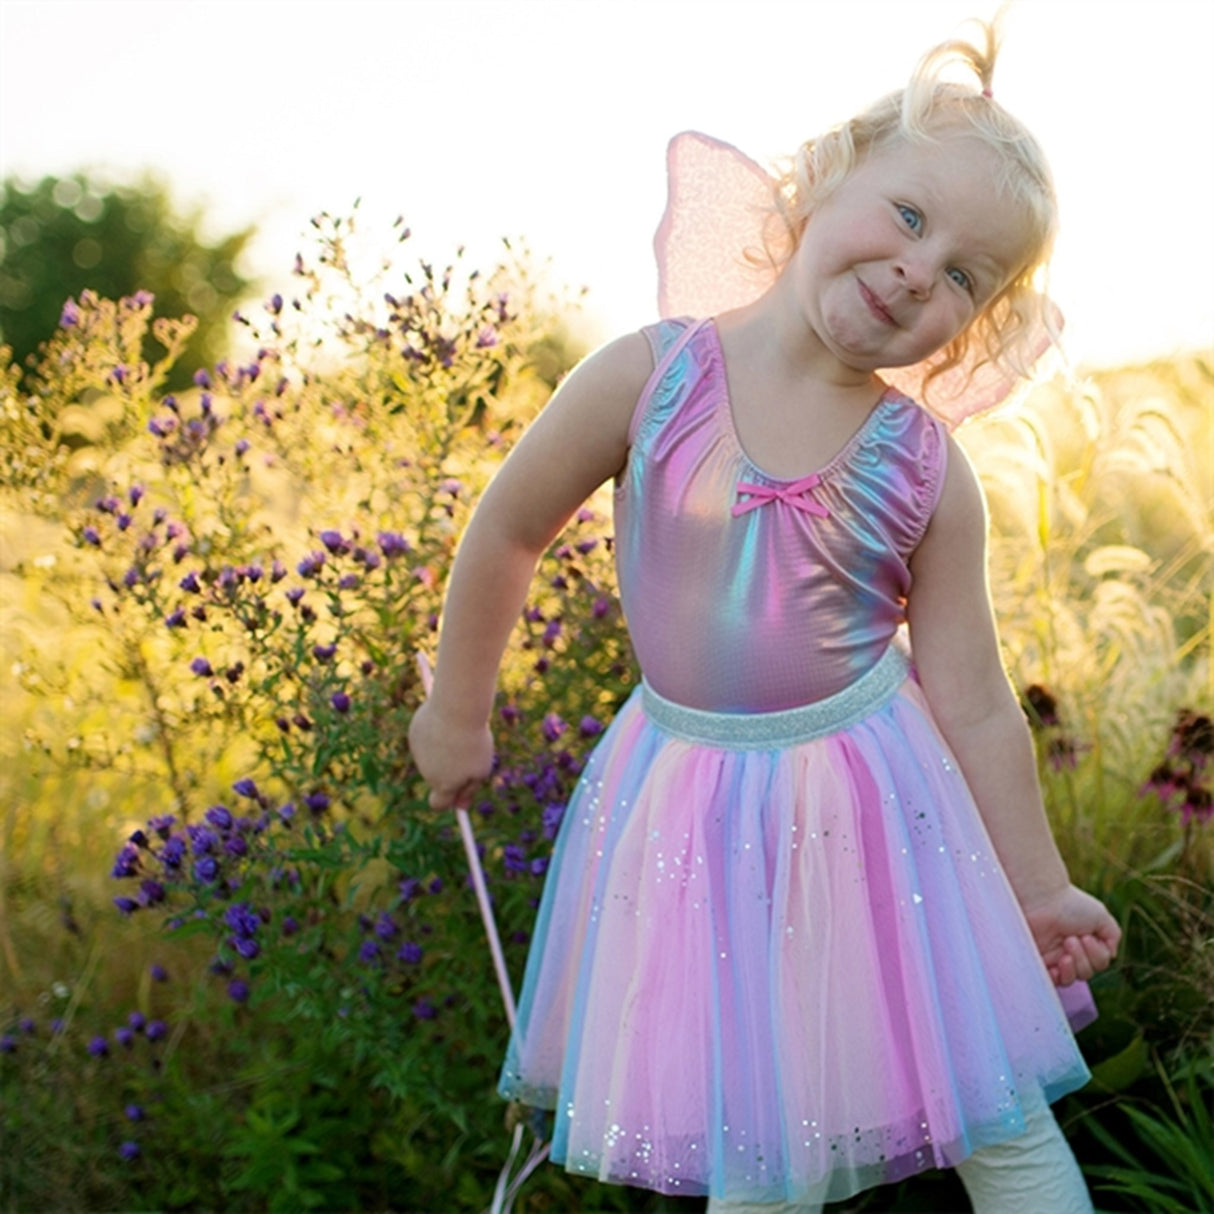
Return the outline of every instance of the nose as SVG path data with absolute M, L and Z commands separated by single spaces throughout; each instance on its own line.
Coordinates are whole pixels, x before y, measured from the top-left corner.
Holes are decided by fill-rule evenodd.
M 897 260 L 894 267 L 895 274 L 902 283 L 909 294 L 917 298 L 925 299 L 930 296 L 934 279 L 934 270 L 926 256 L 918 255 L 918 250 L 909 251 Z

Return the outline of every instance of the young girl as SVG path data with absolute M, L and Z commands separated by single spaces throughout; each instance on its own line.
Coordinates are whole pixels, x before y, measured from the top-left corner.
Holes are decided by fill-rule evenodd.
M 775 280 L 744 304 L 705 320 L 671 319 L 610 344 L 577 367 L 504 464 L 468 527 L 450 580 L 433 692 L 411 726 L 411 749 L 438 808 L 463 803 L 491 768 L 490 716 L 498 664 L 540 555 L 591 490 L 613 477 L 620 599 L 645 678 L 591 756 L 558 837 L 501 1085 L 503 1094 L 557 1111 L 552 1158 L 577 1173 L 674 1194 L 710 1195 L 710 1210 L 807 1210 L 932 1166 L 957 1166 L 977 1210 L 1089 1211 L 1083 1180 L 1048 1107 L 1089 1077 L 1056 992 L 1108 966 L 1120 932 L 1103 905 L 1071 885 L 1044 816 L 1026 724 L 1002 670 L 985 581 L 985 512 L 976 478 L 939 419 L 890 385 L 885 369 L 908 369 L 921 394 L 958 418 L 991 393 L 990 365 L 1020 370 L 1047 313 L 1031 282 L 1051 247 L 1056 202 L 1037 143 L 990 95 L 995 39 L 985 26 L 981 47 L 953 41 L 926 56 L 906 89 L 802 148 L 776 195 Z M 677 169 L 664 235 L 669 302 L 673 242 L 686 252 L 686 194 Z M 736 285 L 684 265 L 685 284 L 727 296 Z M 974 85 L 945 82 L 941 69 L 959 63 L 973 71 Z M 701 186 L 721 194 L 739 174 L 724 171 Z

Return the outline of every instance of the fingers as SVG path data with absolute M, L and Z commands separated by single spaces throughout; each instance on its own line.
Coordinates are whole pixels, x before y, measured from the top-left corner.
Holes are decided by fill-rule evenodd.
M 475 785 L 470 783 L 454 789 L 432 789 L 429 798 L 429 804 L 432 809 L 437 810 L 468 808 L 470 804 Z
M 1051 978 L 1057 986 L 1068 986 L 1077 981 L 1088 981 L 1096 974 L 1108 968 L 1116 952 L 1116 941 L 1111 945 L 1095 935 L 1088 934 L 1081 937 L 1067 936 L 1063 942 L 1061 951 L 1053 950 L 1045 958 Z

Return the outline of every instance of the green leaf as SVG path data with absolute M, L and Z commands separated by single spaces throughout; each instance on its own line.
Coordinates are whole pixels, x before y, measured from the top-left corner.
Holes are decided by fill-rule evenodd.
M 1125 1091 L 1141 1078 L 1149 1066 L 1149 1051 L 1144 1037 L 1140 1032 L 1121 1051 L 1093 1067 L 1091 1085 L 1109 1092 Z

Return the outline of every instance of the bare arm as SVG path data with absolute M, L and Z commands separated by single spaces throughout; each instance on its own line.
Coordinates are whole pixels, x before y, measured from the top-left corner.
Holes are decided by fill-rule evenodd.
M 488 726 L 501 657 L 523 605 L 538 558 L 589 494 L 621 470 L 626 460 L 629 421 L 653 364 L 647 341 L 635 333 L 606 346 L 575 369 L 511 453 L 484 494 L 461 541 L 447 590 L 433 691 L 410 726 L 410 750 L 432 790 L 431 804 L 440 809 L 462 801 L 489 772 L 493 748 Z
M 1035 758 L 1027 724 L 1003 670 L 986 580 L 986 518 L 982 495 L 974 473 L 960 449 L 950 440 L 949 464 L 941 500 L 926 534 L 911 562 L 913 581 L 908 610 L 913 650 L 923 690 L 935 718 L 962 768 L 1001 862 L 1056 982 L 1064 985 L 1108 966 L 1121 932 L 1100 902 L 1072 886 L 1050 829 L 1037 780 Z

